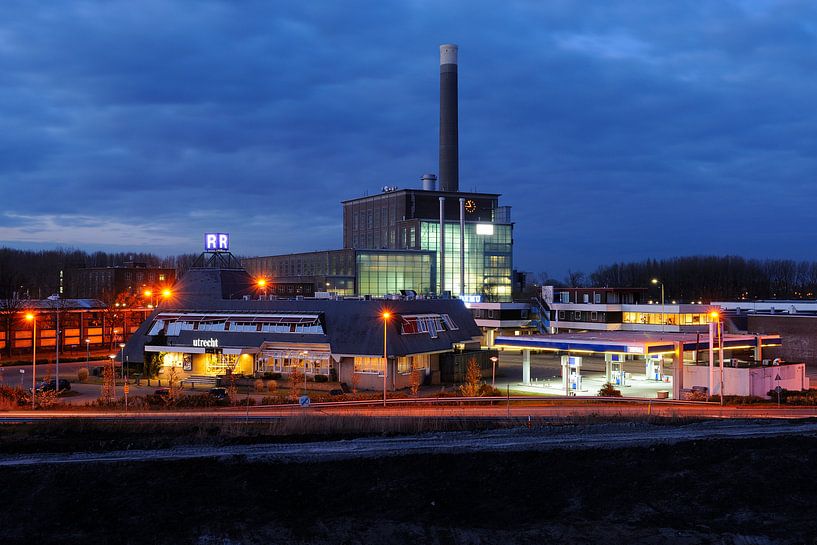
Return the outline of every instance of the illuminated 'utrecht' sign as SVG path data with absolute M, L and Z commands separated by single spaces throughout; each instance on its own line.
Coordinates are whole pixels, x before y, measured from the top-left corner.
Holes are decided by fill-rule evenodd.
M 205 233 L 205 252 L 228 251 L 229 249 L 229 234 L 225 233 Z

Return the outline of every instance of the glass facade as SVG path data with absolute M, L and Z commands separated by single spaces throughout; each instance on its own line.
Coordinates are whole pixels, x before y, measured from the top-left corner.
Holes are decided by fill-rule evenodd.
M 433 254 L 429 252 L 405 251 L 373 251 L 359 250 L 357 254 L 357 295 L 363 295 L 382 296 L 388 294 L 396 294 L 403 290 L 413 290 L 420 294 L 425 294 L 435 291 L 436 271 Z
M 708 324 L 711 320 L 707 313 L 684 313 L 680 314 L 674 313 L 663 313 L 666 325 L 697 325 Z M 623 323 L 636 324 L 662 325 L 662 312 L 623 312 Z
M 464 240 L 465 250 L 465 278 L 464 293 L 460 294 L 460 223 L 448 222 L 445 226 L 445 289 L 456 295 L 480 295 L 483 301 L 510 301 L 512 285 L 512 224 L 490 224 L 493 229 L 486 229 L 482 223 L 466 223 Z M 439 272 L 439 222 L 423 221 L 420 224 L 420 245 L 422 250 L 430 250 L 437 253 L 436 265 Z M 435 292 L 441 290 L 438 279 Z

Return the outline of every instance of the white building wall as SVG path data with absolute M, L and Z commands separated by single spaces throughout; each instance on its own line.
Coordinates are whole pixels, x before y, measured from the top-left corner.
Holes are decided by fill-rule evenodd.
M 724 367 L 724 395 L 768 397 L 767 393 L 778 385 L 783 389 L 796 391 L 809 389 L 809 381 L 805 374 L 805 364 L 789 364 L 791 365 L 749 368 L 742 368 Z M 684 388 L 701 387 L 709 387 L 709 367 L 702 365 L 684 365 Z M 720 369 L 717 364 L 714 369 L 714 375 L 712 395 L 718 395 L 720 391 Z M 782 377 L 780 381 L 774 380 L 778 374 Z

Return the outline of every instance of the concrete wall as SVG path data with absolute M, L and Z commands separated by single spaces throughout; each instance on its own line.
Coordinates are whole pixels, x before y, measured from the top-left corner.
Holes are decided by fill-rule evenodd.
M 772 359 L 776 357 L 780 357 L 787 361 L 804 362 L 811 365 L 817 364 L 817 316 L 789 315 L 749 315 L 747 321 L 747 330 L 752 333 L 773 333 L 780 334 L 783 346 L 765 349 L 763 355 L 763 359 Z
M 750 368 L 742 368 L 724 367 L 724 395 L 767 397 L 768 392 L 773 389 L 779 384 L 783 389 L 792 390 L 803 390 L 809 388 L 809 382 L 806 376 L 804 364 L 792 364 L 788 365 Z M 684 370 L 684 388 L 701 387 L 709 387 L 709 366 L 697 366 L 685 365 Z M 714 374 L 712 394 L 717 395 L 720 391 L 720 368 L 716 365 L 714 369 Z M 779 373 L 780 381 L 775 380 Z
M 383 391 L 383 376 L 376 373 L 354 373 L 354 358 L 344 357 L 337 366 L 338 370 L 339 382 L 344 383 L 351 389 L 353 382 L 353 376 L 356 375 L 357 381 L 357 389 L 367 391 Z M 411 374 L 396 373 L 396 361 L 390 358 L 389 365 L 389 374 L 387 378 L 387 389 L 391 391 L 409 388 L 411 384 Z M 434 379 L 436 375 L 436 383 L 439 384 L 439 354 L 432 354 L 430 358 L 430 369 L 423 374 L 421 379 L 423 383 L 435 383 Z

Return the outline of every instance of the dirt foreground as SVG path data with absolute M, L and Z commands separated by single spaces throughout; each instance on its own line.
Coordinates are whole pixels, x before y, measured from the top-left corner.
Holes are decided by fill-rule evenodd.
M 0 455 L 0 486 L 4 493 L 4 506 L 0 513 L 1 543 L 160 543 L 437 544 L 581 543 L 690 544 L 784 544 L 817 543 L 817 434 L 814 423 L 746 424 L 741 433 L 741 423 L 715 422 L 673 426 L 609 424 L 428 435 L 405 438 L 365 438 L 321 443 L 262 445 L 166 450 L 156 457 L 143 454 L 148 451 L 101 453 L 33 453 Z M 625 440 L 605 442 L 604 438 L 631 435 Z

